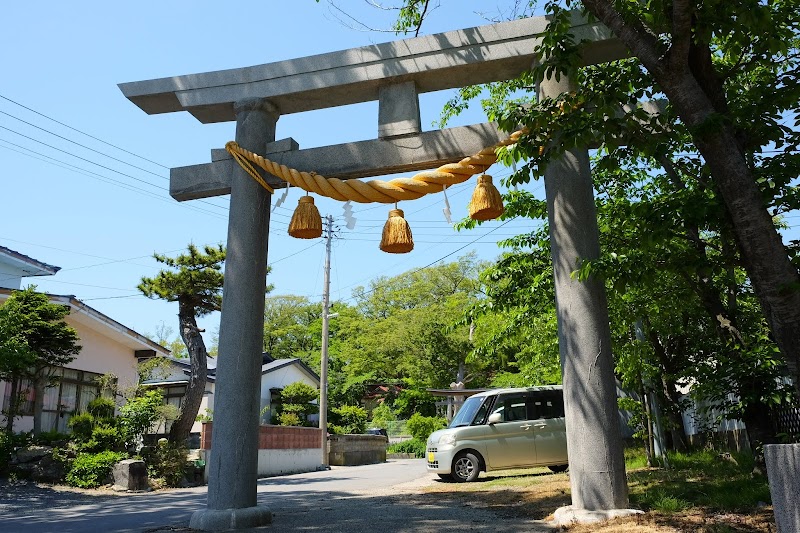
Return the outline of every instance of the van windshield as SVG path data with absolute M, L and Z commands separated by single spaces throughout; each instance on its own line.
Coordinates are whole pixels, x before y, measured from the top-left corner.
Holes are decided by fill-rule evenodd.
M 451 428 L 466 426 L 471 425 L 479 411 L 486 411 L 480 409 L 487 397 L 474 397 L 474 396 L 467 399 L 466 400 L 453 419 L 448 427 Z

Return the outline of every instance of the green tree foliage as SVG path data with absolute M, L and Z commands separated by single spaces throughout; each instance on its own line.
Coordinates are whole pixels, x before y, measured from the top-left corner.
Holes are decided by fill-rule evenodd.
M 319 355 L 321 344 L 321 305 L 317 303 L 310 303 L 308 298 L 300 296 L 267 296 L 265 304 L 264 327 L 264 350 L 276 359 L 300 357 L 303 361 L 309 364 L 316 360 L 318 367 Z
M 710 204 L 727 228 L 721 237 L 738 248 L 738 261 L 746 272 L 771 334 L 797 387 L 800 387 L 800 283 L 796 244 L 785 247 L 774 223 L 774 215 L 798 208 L 798 194 L 793 184 L 800 166 L 797 129 L 785 123 L 796 115 L 798 96 L 798 6 L 796 2 L 698 3 L 622 3 L 609 0 L 545 2 L 551 21 L 538 51 L 543 59 L 534 71 L 513 82 L 490 85 L 487 109 L 510 132 L 523 123 L 529 132 L 505 154 L 504 160 L 528 161 L 510 180 L 518 184 L 541 176 L 547 163 L 573 147 L 586 146 L 600 139 L 604 150 L 658 163 L 668 175 L 690 193 L 700 189 L 717 200 Z M 570 36 L 570 7 L 581 8 L 607 25 L 631 52 L 631 59 L 580 69 L 580 45 Z M 523 106 L 511 98 L 513 90 L 533 86 L 536 80 L 568 72 L 576 75 L 577 91 Z M 398 28 L 415 30 L 424 16 L 421 3 L 406 0 Z M 670 101 L 667 110 L 656 118 L 639 109 L 638 101 L 664 96 Z M 451 110 L 463 109 L 464 101 L 481 93 L 471 87 L 454 100 Z M 676 156 L 683 149 L 702 155 L 701 165 Z M 701 203 L 689 204 L 695 216 L 709 213 Z M 672 208 L 680 201 L 681 191 L 673 199 Z
M 157 421 L 161 418 L 163 402 L 163 393 L 158 389 L 151 389 L 138 396 L 132 397 L 120 409 L 120 426 L 127 446 L 134 447 L 141 441 L 142 436 L 150 431 Z
M 308 416 L 318 412 L 319 408 L 318 404 L 310 403 L 319 399 L 319 394 L 316 388 L 304 382 L 299 381 L 287 385 L 281 392 L 281 410 L 278 415 L 280 424 L 293 426 L 304 425 L 309 425 Z
M 170 270 L 161 270 L 155 278 L 142 278 L 138 288 L 145 296 L 178 303 L 179 332 L 190 358 L 191 368 L 189 382 L 179 415 L 170 428 L 170 439 L 176 443 L 182 442 L 187 438 L 197 416 L 205 389 L 207 373 L 207 352 L 201 332 L 195 319 L 221 309 L 223 280 L 222 265 L 225 259 L 225 249 L 220 245 L 216 247 L 206 246 L 201 252 L 195 245 L 190 244 L 186 253 L 173 258 L 154 253 L 154 259 L 167 266 Z
M 444 418 L 423 416 L 418 413 L 416 413 L 408 419 L 407 428 L 413 438 L 422 441 L 426 441 L 433 432 L 446 427 L 447 422 Z
M 397 420 L 397 415 L 387 402 L 383 402 L 373 409 L 371 415 L 372 416 L 371 423 L 372 427 L 387 429 L 390 423 Z
M 367 415 L 366 410 L 360 406 L 350 405 L 344 405 L 332 409 L 332 421 L 328 426 L 328 431 L 335 434 L 362 434 L 366 431 Z
M 35 292 L 36 286 L 30 286 L 22 291 L 14 291 L 0 309 L 0 378 L 10 382 L 12 400 L 10 412 L 6 413 L 6 430 L 10 432 L 13 426 L 13 420 L 17 415 L 16 409 L 23 382 L 27 380 L 34 387 L 34 435 L 40 434 L 43 402 L 45 387 L 55 385 L 54 370 L 72 362 L 81 350 L 77 332 L 63 320 L 70 313 L 69 306 L 51 303 L 47 295 Z
M 678 425 L 678 388 L 693 383 L 693 395 L 745 420 L 754 443 L 770 440 L 764 414 L 787 401 L 789 391 L 780 385 L 788 368 L 798 388 L 797 360 L 800 355 L 800 305 L 797 242 L 784 247 L 778 234 L 779 215 L 799 208 L 797 189 L 792 186 L 800 167 L 797 128 L 786 123 L 798 113 L 798 7 L 795 2 L 732 4 L 648 4 L 587 0 L 580 2 L 545 2 L 552 21 L 538 50 L 544 60 L 531 72 L 514 81 L 489 85 L 484 109 L 510 131 L 524 124 L 529 132 L 514 146 L 499 153 L 502 162 L 523 162 L 508 183 L 519 184 L 542 177 L 547 164 L 571 148 L 601 142 L 593 165 L 604 254 L 600 260 L 576 264 L 577 276 L 599 275 L 607 280 L 618 369 L 627 385 L 639 390 L 654 389 L 663 397 L 672 426 Z M 563 7 L 583 7 L 610 27 L 632 51 L 632 58 L 580 69 L 579 46 L 569 35 L 570 15 Z M 544 234 L 515 240 L 518 249 L 498 266 L 511 291 L 496 290 L 490 301 L 519 316 L 529 315 L 522 323 L 530 323 L 533 285 L 517 267 L 527 259 L 524 247 L 533 243 L 543 255 L 549 247 Z M 577 91 L 537 101 L 521 93 L 545 76 L 567 72 L 575 75 Z M 508 193 L 506 216 L 544 217 L 544 205 L 524 193 Z M 462 90 L 445 112 L 445 118 L 463 109 L 467 100 L 486 93 L 475 87 Z M 670 104 L 657 116 L 643 111 L 638 102 L 666 96 Z M 522 289 L 514 294 L 514 279 L 523 279 Z M 641 321 L 639 342 L 632 324 Z M 416 3 L 405 2 L 406 8 L 420 10 Z

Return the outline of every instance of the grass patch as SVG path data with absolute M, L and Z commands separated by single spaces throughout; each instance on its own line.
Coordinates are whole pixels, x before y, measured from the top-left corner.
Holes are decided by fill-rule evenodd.
M 628 466 L 628 477 L 631 503 L 643 509 L 667 512 L 679 512 L 695 507 L 716 511 L 749 512 L 771 501 L 766 477 L 752 475 L 753 459 L 746 454 L 731 454 L 729 458 L 722 458 L 719 453 L 711 451 L 701 451 L 686 454 L 669 454 L 670 469 L 651 469 Z

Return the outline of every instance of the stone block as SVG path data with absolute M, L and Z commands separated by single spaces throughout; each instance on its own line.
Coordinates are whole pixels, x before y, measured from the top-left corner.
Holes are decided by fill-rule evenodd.
M 64 480 L 66 473 L 64 466 L 61 462 L 56 460 L 50 455 L 46 455 L 37 463 L 31 472 L 31 479 L 41 482 L 50 483 L 56 483 Z
M 774 513 L 778 533 L 800 532 L 800 444 L 775 444 L 764 446 L 764 452 Z
M 43 457 L 51 455 L 53 448 L 48 446 L 34 446 L 36 445 L 18 449 L 11 464 L 18 464 L 34 462 L 41 460 Z
M 419 102 L 416 87 L 413 81 L 400 83 L 384 86 L 379 89 L 379 126 L 378 137 L 382 139 L 401 135 L 416 134 L 421 132 L 421 124 Z
M 122 491 L 137 491 L 148 490 L 149 486 L 148 483 L 147 470 L 144 461 L 131 459 L 121 461 L 114 466 L 113 471 L 114 485 L 112 489 Z

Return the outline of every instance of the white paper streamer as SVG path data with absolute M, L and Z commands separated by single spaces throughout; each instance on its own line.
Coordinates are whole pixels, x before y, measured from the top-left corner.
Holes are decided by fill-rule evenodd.
M 451 211 L 449 201 L 446 194 L 446 190 L 447 186 L 445 184 L 443 187 L 443 191 L 445 207 L 443 208 L 443 212 L 446 220 L 448 224 L 452 224 L 451 215 Z

